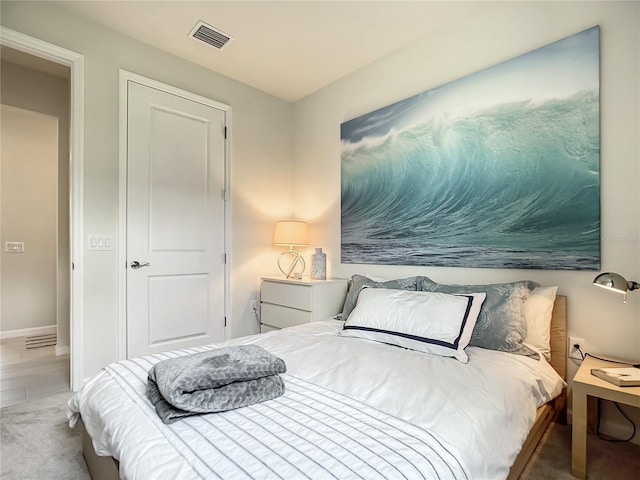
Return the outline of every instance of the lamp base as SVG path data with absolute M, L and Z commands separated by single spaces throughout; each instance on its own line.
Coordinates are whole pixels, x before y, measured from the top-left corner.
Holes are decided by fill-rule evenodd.
M 281 254 L 278 260 L 278 266 L 280 270 L 285 276 L 287 278 L 292 278 L 301 279 L 306 267 L 304 259 L 300 253 L 292 248 L 291 248 Z M 286 256 L 293 257 L 287 262 L 282 259 Z M 283 268 L 283 263 L 286 265 Z

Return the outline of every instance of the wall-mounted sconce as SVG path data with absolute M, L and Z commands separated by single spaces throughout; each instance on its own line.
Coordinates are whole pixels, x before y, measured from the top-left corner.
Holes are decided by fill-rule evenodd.
M 593 281 L 594 285 L 614 292 L 624 294 L 623 303 L 626 303 L 627 293 L 629 291 L 640 289 L 640 283 L 633 281 L 628 281 L 623 277 L 617 273 L 605 272 L 607 273 L 602 273 L 595 277 Z

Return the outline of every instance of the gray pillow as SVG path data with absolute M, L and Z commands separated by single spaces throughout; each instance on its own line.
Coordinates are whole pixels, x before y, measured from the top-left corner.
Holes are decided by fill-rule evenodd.
M 438 284 L 423 276 L 418 288 L 423 291 L 447 293 L 472 293 L 485 292 L 487 295 L 482 307 L 472 334 L 470 345 L 529 356 L 538 357 L 535 352 L 523 344 L 527 334 L 527 326 L 524 314 L 524 303 L 533 289 L 540 285 L 535 282 L 526 280 L 517 282 L 485 285 L 452 285 Z
M 418 287 L 418 283 L 422 278 L 429 280 L 425 277 L 411 277 L 403 279 L 398 279 L 380 282 L 371 279 L 367 277 L 355 274 L 351 277 L 348 290 L 342 312 L 341 319 L 345 321 L 356 306 L 359 293 L 366 287 L 416 291 Z

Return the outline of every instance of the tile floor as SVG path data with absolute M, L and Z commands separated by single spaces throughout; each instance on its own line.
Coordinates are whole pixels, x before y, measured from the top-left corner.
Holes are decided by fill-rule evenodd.
M 69 390 L 70 381 L 69 372 L 69 355 L 56 356 L 54 346 L 31 350 L 27 350 L 25 344 L 25 336 L 0 340 L 0 408 L 11 405 Z

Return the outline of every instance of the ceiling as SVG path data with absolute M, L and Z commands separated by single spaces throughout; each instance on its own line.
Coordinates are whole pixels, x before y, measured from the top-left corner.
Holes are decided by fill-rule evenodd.
M 112 1 L 55 1 L 61 8 L 123 34 L 288 101 L 297 101 L 348 74 L 479 8 L 482 2 L 452 1 L 231 1 Z M 200 19 L 234 38 L 221 51 L 189 37 L 190 32 Z

